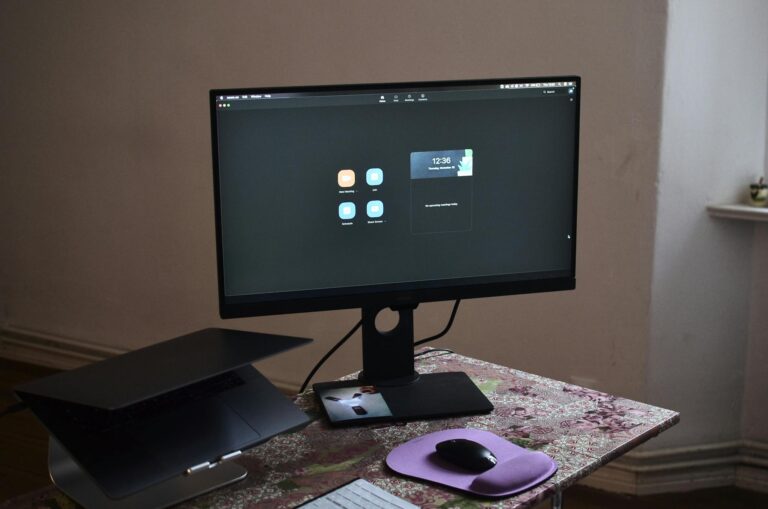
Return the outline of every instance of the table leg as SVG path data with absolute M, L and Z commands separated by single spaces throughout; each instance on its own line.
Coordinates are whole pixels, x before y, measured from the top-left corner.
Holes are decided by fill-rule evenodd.
M 552 509 L 562 509 L 562 491 L 558 488 L 555 493 L 552 499 L 551 505 Z

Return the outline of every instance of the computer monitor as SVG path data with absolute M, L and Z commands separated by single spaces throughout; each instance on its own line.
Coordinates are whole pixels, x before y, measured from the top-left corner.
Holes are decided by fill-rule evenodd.
M 210 91 L 220 314 L 225 318 L 361 307 L 363 318 L 363 374 L 369 382 L 387 384 L 413 380 L 413 309 L 422 302 L 574 289 L 575 280 L 576 212 L 580 92 L 579 76 L 560 77 L 217 90 Z M 393 332 L 377 331 L 375 315 L 388 306 L 400 312 L 400 322 Z

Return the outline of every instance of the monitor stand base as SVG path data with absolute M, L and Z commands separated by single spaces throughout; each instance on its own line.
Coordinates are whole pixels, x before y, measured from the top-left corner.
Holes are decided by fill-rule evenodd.
M 247 476 L 247 469 L 233 462 L 225 462 L 214 468 L 187 476 L 182 475 L 152 486 L 133 495 L 118 499 L 108 498 L 103 492 L 69 455 L 54 437 L 50 436 L 48 462 L 50 476 L 55 486 L 83 507 L 96 507 L 108 509 L 131 509 L 135 508 L 158 509 L 165 508 L 243 479 Z
M 342 425 L 374 421 L 393 421 L 448 417 L 492 412 L 494 407 L 472 380 L 463 372 L 426 373 L 420 375 L 414 368 L 414 331 L 413 314 L 416 304 L 391 307 L 400 316 L 397 324 L 392 330 L 382 331 L 376 327 L 376 316 L 384 308 L 376 306 L 362 307 L 363 349 L 363 368 L 357 380 L 348 380 L 313 384 L 314 390 L 324 407 L 331 423 Z M 370 400 L 377 392 L 385 404 L 383 408 L 374 401 L 371 411 L 365 408 L 366 400 Z
M 379 390 L 390 408 L 395 418 L 416 419 L 449 417 L 487 413 L 493 410 L 493 406 L 470 378 L 463 372 L 443 372 L 441 373 L 423 373 L 413 383 L 396 386 L 378 386 Z
M 335 416 L 334 406 L 338 404 L 338 399 L 323 397 L 324 394 L 339 394 L 339 390 L 348 389 L 341 392 L 348 398 L 359 391 L 360 403 L 359 409 L 365 409 L 364 395 L 367 383 L 356 380 L 317 383 L 312 386 L 320 399 L 332 424 L 344 424 L 363 423 L 371 421 L 402 421 L 431 418 L 440 418 L 487 413 L 493 411 L 493 406 L 465 372 L 422 373 L 415 381 L 400 385 L 374 385 L 376 392 L 380 393 L 388 409 L 388 413 L 361 413 L 354 417 Z

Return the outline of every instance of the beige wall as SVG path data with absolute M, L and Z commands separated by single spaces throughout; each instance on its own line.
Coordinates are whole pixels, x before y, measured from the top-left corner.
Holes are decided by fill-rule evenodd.
M 745 386 L 743 408 L 742 435 L 746 439 L 768 443 L 768 408 L 766 404 L 768 399 L 768 322 L 768 265 L 765 261 L 768 250 L 768 222 L 756 227 L 752 259 L 752 285 L 750 303 L 750 316 L 749 337 L 746 350 L 747 360 L 745 372 Z
M 562 379 L 575 376 L 593 380 L 602 389 L 635 398 L 643 397 L 649 309 L 666 6 L 665 2 L 603 1 L 572 2 L 508 1 L 102 2 L 4 1 L 0 6 L 0 105 L 0 301 L 6 326 L 111 346 L 133 348 L 207 326 L 222 325 L 217 317 L 210 144 L 207 89 L 222 87 L 450 79 L 575 73 L 584 77 L 576 292 L 465 301 L 451 334 L 441 344 L 481 358 Z M 316 359 L 358 319 L 355 310 L 227 321 L 228 327 L 315 337 L 316 344 L 261 365 L 264 372 L 275 380 L 298 384 Z M 449 303 L 423 305 L 416 314 L 418 335 L 440 330 L 450 311 Z M 336 376 L 359 367 L 358 342 L 342 350 L 319 378 Z
M 753 242 L 755 228 L 765 228 L 763 224 L 709 218 L 704 212 L 707 203 L 743 202 L 748 183 L 763 172 L 766 144 L 766 91 L 768 87 L 768 4 L 761 0 L 743 0 L 738 2 L 673 0 L 669 8 L 656 233 L 654 243 L 651 334 L 648 343 L 649 402 L 681 411 L 682 424 L 648 445 L 654 448 L 724 442 L 742 438 L 742 414 L 752 426 L 768 423 L 768 410 L 759 397 L 768 383 L 764 364 L 758 369 L 759 356 L 766 334 L 758 330 L 764 311 L 766 246 Z M 754 314 L 751 353 L 748 357 L 750 314 Z M 749 361 L 752 376 L 744 377 Z M 758 438 L 754 431 L 745 438 Z

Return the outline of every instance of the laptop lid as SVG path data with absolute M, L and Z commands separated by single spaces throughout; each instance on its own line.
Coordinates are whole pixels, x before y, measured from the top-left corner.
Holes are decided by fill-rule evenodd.
M 24 393 L 110 410 L 118 409 L 226 372 L 281 352 L 310 343 L 312 339 L 215 328 L 209 328 L 169 340 L 73 370 L 59 373 L 15 387 L 14 390 L 23 398 Z

